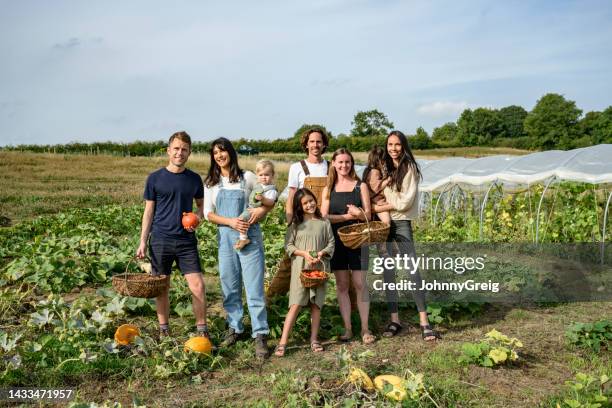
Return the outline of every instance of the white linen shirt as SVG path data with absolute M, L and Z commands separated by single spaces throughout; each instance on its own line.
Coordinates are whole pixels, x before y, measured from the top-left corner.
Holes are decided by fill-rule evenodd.
M 204 216 L 207 221 L 208 219 L 208 214 L 211 212 L 216 213 L 216 201 L 217 195 L 222 184 L 220 183 L 211 187 L 204 186 Z M 253 172 L 246 170 L 248 171 L 244 171 L 245 189 L 245 202 L 248 203 L 249 196 L 254 187 L 257 183 L 257 177 Z M 229 177 L 221 177 L 224 189 L 240 189 L 240 182 L 232 183 L 229 182 Z

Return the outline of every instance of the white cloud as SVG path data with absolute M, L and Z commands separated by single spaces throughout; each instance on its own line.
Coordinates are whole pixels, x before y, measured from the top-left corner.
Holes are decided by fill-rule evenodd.
M 461 112 L 469 107 L 468 103 L 464 101 L 457 102 L 447 101 L 438 101 L 422 105 L 417 108 L 417 113 L 421 115 L 436 117 L 442 117 L 446 116 L 455 115 Z

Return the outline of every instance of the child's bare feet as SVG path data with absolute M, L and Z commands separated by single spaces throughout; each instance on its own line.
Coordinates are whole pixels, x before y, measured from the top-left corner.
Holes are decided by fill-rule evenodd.
M 250 243 L 250 239 L 246 238 L 247 239 L 240 239 L 235 243 L 234 247 L 236 250 L 240 250 Z

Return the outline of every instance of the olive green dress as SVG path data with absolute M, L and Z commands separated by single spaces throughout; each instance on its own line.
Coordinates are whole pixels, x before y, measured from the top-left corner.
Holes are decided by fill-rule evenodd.
M 322 219 L 313 219 L 304 222 L 296 227 L 293 223 L 287 230 L 285 245 L 288 256 L 291 257 L 291 278 L 289 296 L 289 306 L 296 304 L 306 306 L 309 302 L 316 305 L 321 309 L 325 301 L 326 283 L 314 288 L 307 288 L 303 287 L 300 279 L 300 274 L 303 269 L 309 269 L 303 257 L 293 255 L 296 250 L 315 251 L 325 251 L 329 256 L 322 259 L 323 265 L 320 264 L 316 265 L 317 270 L 322 267 L 325 272 L 330 272 L 330 266 L 329 261 L 333 254 L 335 242 L 330 222 Z

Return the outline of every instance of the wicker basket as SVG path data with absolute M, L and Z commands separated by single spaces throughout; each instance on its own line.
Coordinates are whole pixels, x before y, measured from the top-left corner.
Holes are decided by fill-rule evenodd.
M 156 276 L 144 273 L 127 273 L 130 263 L 136 261 L 133 257 L 126 266 L 125 273 L 112 276 L 112 283 L 114 290 L 125 296 L 144 298 L 153 298 L 159 296 L 167 287 L 167 276 Z
M 318 287 L 329 279 L 330 274 L 324 270 L 326 265 L 322 262 L 320 262 L 323 266 L 323 270 L 319 270 L 325 274 L 321 277 L 311 277 L 305 274 L 315 269 L 306 269 L 302 270 L 300 274 L 300 278 L 302 285 L 306 288 L 311 288 Z
M 350 249 L 355 249 L 371 243 L 380 243 L 385 242 L 389 234 L 390 226 L 384 222 L 378 221 L 369 222 L 363 209 L 359 208 L 362 212 L 366 221 L 365 223 L 357 223 L 338 228 L 338 234 L 343 244 Z

